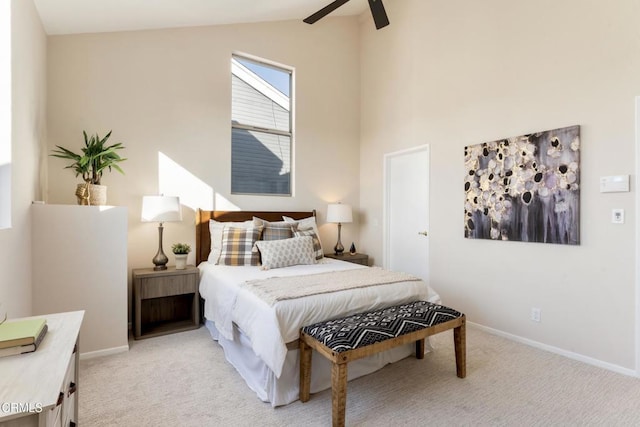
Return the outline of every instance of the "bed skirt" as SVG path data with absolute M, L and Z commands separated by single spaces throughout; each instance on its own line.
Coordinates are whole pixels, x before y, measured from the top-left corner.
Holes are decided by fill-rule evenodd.
M 282 373 L 280 378 L 276 378 L 274 373 L 266 365 L 253 351 L 250 344 L 250 340 L 234 326 L 234 341 L 221 337 L 212 321 L 207 320 L 205 324 L 213 338 L 222 346 L 226 359 L 239 373 L 248 385 L 262 401 L 271 403 L 273 407 L 289 404 L 299 399 L 299 353 L 297 349 L 288 351 Z M 376 371 L 388 364 L 398 361 L 411 355 L 415 346 L 408 344 L 349 363 L 348 376 L 348 381 Z M 312 357 L 311 394 L 331 388 L 331 365 L 325 357 Z

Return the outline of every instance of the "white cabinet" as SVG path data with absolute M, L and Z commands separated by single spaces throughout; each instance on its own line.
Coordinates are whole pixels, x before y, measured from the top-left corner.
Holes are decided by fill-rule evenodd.
M 39 347 L 35 352 L 0 358 L 0 427 L 53 426 L 73 426 L 78 424 L 78 396 L 79 378 L 78 374 L 79 344 L 78 338 L 84 314 L 82 311 L 46 315 L 48 331 Z
M 127 209 L 122 207 L 33 204 L 32 209 L 32 252 L 33 314 L 44 314 L 77 310 L 85 310 L 85 316 L 80 335 L 84 353 L 105 354 L 128 349 L 127 282 Z

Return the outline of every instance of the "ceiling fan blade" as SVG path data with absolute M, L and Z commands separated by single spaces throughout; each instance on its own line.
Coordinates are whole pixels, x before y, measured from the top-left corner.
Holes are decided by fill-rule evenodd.
M 376 29 L 380 29 L 388 25 L 389 25 L 389 20 L 386 13 L 382 0 L 368 0 L 372 15 L 375 23 Z
M 349 1 L 350 0 L 336 0 L 331 3 L 303 20 L 304 23 L 312 24 L 324 17 L 335 10 Z

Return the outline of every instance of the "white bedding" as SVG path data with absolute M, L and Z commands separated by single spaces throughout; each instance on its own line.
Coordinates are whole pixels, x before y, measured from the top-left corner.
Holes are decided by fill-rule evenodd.
M 261 300 L 253 293 L 238 286 L 247 280 L 262 279 L 279 276 L 293 276 L 368 267 L 342 261 L 325 258 L 321 263 L 313 265 L 301 265 L 264 271 L 254 266 L 224 266 L 203 262 L 199 266 L 201 272 L 200 293 L 205 300 L 204 316 L 209 320 L 213 321 L 219 333 L 226 339 L 234 340 L 234 323 L 250 339 L 253 350 L 274 373 L 277 379 L 281 375 L 287 354 L 286 343 L 296 340 L 302 326 L 328 319 L 376 309 L 417 299 L 439 302 L 439 297 L 428 285 L 421 281 L 392 284 L 348 290 L 330 294 L 320 294 L 297 299 L 280 301 L 271 307 Z

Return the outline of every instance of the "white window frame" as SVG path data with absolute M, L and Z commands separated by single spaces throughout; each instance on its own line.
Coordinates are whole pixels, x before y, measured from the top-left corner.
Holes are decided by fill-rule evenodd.
M 231 124 L 232 134 L 234 129 L 249 131 L 254 131 L 269 134 L 289 137 L 290 142 L 289 177 L 289 193 L 246 193 L 233 191 L 233 182 L 231 182 L 231 194 L 242 195 L 253 195 L 283 197 L 290 197 L 294 196 L 294 180 L 295 138 L 295 111 L 294 104 L 295 96 L 294 92 L 295 82 L 295 68 L 249 54 L 238 52 L 234 52 L 231 59 L 237 59 L 250 61 L 266 67 L 273 68 L 279 71 L 288 73 L 290 77 L 289 80 L 289 130 L 285 131 L 272 128 L 268 128 L 240 123 L 235 123 L 232 119 Z M 283 100 L 287 97 L 278 92 L 273 98 L 278 98 L 278 94 Z M 233 104 L 233 90 L 230 97 Z M 277 103 L 284 102 L 280 99 Z M 232 61 L 232 67 L 234 66 Z

